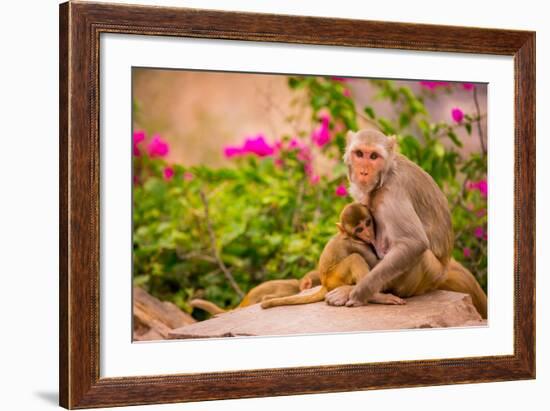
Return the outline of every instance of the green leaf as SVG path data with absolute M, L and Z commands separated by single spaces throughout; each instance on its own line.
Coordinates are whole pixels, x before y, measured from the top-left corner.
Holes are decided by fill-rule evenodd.
M 465 127 L 468 134 L 471 135 L 472 131 L 472 124 L 470 123 L 465 123 Z
M 410 123 L 411 118 L 410 117 L 407 113 L 404 112 L 400 114 L 399 121 L 399 125 L 401 129 L 409 125 Z
M 372 119 L 375 119 L 376 116 L 373 108 L 369 106 L 367 106 L 364 108 L 364 112 Z
M 385 118 L 379 116 L 378 121 L 379 125 L 381 126 L 382 130 L 385 134 L 390 135 L 396 134 L 395 128 L 393 126 L 389 120 Z
M 436 142 L 433 148 L 434 153 L 437 157 L 441 158 L 444 157 L 445 153 L 445 149 L 443 145 L 438 141 L 439 142 Z
M 463 147 L 463 145 L 462 143 L 456 134 L 451 130 L 449 130 L 447 134 L 447 135 L 455 145 L 459 147 Z

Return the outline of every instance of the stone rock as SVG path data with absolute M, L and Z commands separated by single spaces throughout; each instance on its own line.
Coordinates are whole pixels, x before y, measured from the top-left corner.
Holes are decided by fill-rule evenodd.
M 244 336 L 274 336 L 278 335 L 353 332 L 384 330 L 428 328 L 486 326 L 487 322 L 482 319 L 474 307 L 469 295 L 454 292 L 438 290 L 424 295 L 409 298 L 406 305 L 396 306 L 371 304 L 361 307 L 332 307 L 323 302 L 303 305 L 285 306 L 263 309 L 258 304 L 217 315 L 211 319 L 175 329 L 169 332 L 169 338 L 174 339 L 205 338 Z M 314 292 L 317 288 L 307 291 Z
M 134 323 L 133 338 L 137 341 L 141 341 L 167 339 L 172 328 L 183 327 L 196 321 L 188 314 L 182 311 L 174 304 L 170 302 L 161 301 L 147 293 L 146 291 L 138 287 L 134 287 L 133 292 L 133 315 Z

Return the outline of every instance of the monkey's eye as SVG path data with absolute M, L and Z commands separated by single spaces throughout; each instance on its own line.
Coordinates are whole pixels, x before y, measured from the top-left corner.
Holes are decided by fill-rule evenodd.
M 363 230 L 363 228 L 361 227 L 359 227 L 355 229 L 355 233 L 361 233 Z
M 356 150 L 355 153 L 356 156 L 360 158 L 364 157 L 363 156 L 363 152 L 360 150 Z
M 365 224 L 368 228 L 371 224 L 371 219 L 367 219 L 365 222 Z
M 377 153 L 373 152 L 374 153 L 371 153 L 370 158 L 371 160 L 375 160 L 380 156 Z

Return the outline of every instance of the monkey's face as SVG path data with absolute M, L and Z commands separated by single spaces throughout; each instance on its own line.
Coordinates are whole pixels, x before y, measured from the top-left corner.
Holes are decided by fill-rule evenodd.
M 383 171 L 385 170 L 387 154 L 386 149 L 380 145 L 358 144 L 352 148 L 350 158 L 351 178 L 356 184 L 365 185 L 373 185 L 377 184 Z
M 374 225 L 372 217 L 367 207 L 358 203 L 354 203 L 345 207 L 340 218 L 340 224 L 346 234 L 351 237 L 369 244 L 373 243 L 375 239 Z

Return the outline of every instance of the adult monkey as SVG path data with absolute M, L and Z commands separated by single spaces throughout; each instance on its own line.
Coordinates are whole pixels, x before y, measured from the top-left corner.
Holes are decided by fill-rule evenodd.
M 422 294 L 433 289 L 444 289 L 470 294 L 474 305 L 484 319 L 487 315 L 487 300 L 485 294 L 471 273 L 457 262 L 451 259 L 454 237 L 447 199 L 429 174 L 404 156 L 395 152 L 395 138 L 389 137 L 378 131 L 371 129 L 348 133 L 344 161 L 348 168 L 351 195 L 355 200 L 368 206 L 374 218 L 376 229 L 375 247 L 381 260 L 356 286 L 342 286 L 326 294 L 327 304 L 335 305 L 360 306 L 376 293 L 387 290 L 402 298 Z

